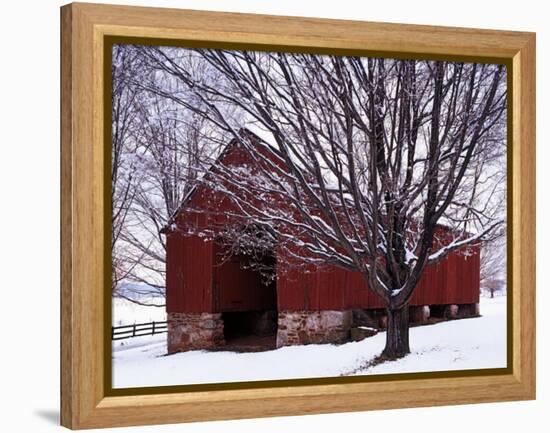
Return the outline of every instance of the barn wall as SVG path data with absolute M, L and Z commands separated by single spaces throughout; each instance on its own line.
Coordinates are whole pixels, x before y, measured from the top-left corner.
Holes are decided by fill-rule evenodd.
M 222 226 L 226 224 L 224 212 L 230 210 L 230 201 L 221 194 L 212 191 L 204 186 L 199 186 L 187 205 L 189 209 L 198 209 L 202 211 L 181 211 L 174 222 L 177 228 L 172 227 L 167 233 L 167 265 L 166 269 L 167 299 L 167 312 L 197 313 L 217 311 L 214 287 L 214 280 L 216 272 L 214 242 L 198 235 L 201 229 L 216 225 Z
M 167 277 L 166 282 L 167 312 L 181 312 L 190 313 L 213 312 L 212 291 L 212 276 L 213 272 L 212 261 L 213 250 L 211 241 L 204 241 L 200 236 L 186 236 L 176 231 L 167 234 Z
M 167 238 L 167 312 L 208 312 L 260 310 L 273 308 L 272 291 L 260 285 L 257 275 L 249 271 L 242 271 L 239 267 L 229 263 L 221 267 L 214 265 L 214 244 L 197 236 L 184 236 L 178 232 L 171 232 Z M 277 309 L 282 310 L 307 310 L 311 311 L 334 310 L 344 310 L 358 308 L 384 308 L 383 302 L 368 286 L 360 273 L 347 271 L 336 267 L 325 266 L 320 269 L 310 267 L 285 271 L 277 280 Z M 479 303 L 479 248 L 475 246 L 471 255 L 465 256 L 459 253 L 453 253 L 439 263 L 427 267 L 411 300 L 411 305 L 460 304 Z
M 380 297 L 370 290 L 362 275 L 357 272 L 351 272 L 332 266 L 326 266 L 321 269 L 310 267 L 287 270 L 279 275 L 277 286 L 279 310 L 308 310 L 312 311 L 331 310 L 342 310 L 358 308 L 383 308 L 384 305 Z M 459 304 L 471 304 L 479 302 L 479 247 L 472 247 L 471 255 L 465 256 L 459 252 L 453 253 L 440 262 L 426 267 L 409 305 Z
M 214 259 L 215 264 L 213 268 L 214 272 L 213 292 L 214 296 L 214 310 L 218 312 L 237 312 L 271 310 L 276 310 L 276 303 L 275 282 L 268 285 L 263 283 L 261 275 L 255 270 L 246 268 L 247 263 L 241 263 L 245 258 L 238 256 L 233 256 L 229 258 L 224 257 L 223 250 L 221 246 L 214 244 L 214 250 L 215 254 Z
M 181 235 L 187 232 L 199 233 L 201 228 L 223 227 L 234 223 L 227 215 L 238 211 L 233 203 L 221 193 L 211 191 L 201 185 L 194 194 L 188 205 L 190 209 L 201 209 L 201 212 L 181 212 L 176 222 L 178 230 L 170 231 L 168 235 L 167 268 L 167 310 L 181 312 L 226 312 L 272 310 L 276 309 L 275 287 L 264 286 L 258 273 L 241 268 L 239 258 L 234 257 L 226 261 L 220 248 L 215 241 L 205 241 L 197 235 Z M 244 156 L 232 151 L 227 157 L 236 158 L 235 163 L 243 163 Z

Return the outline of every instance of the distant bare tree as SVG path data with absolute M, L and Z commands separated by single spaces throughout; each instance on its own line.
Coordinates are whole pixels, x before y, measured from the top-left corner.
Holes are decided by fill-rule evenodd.
M 134 53 L 125 47 L 114 45 L 112 55 L 112 128 L 111 189 L 112 216 L 111 223 L 112 281 L 112 286 L 114 293 L 120 282 L 126 278 L 129 268 L 123 250 L 121 252 L 120 237 L 126 223 L 130 207 L 134 197 L 135 173 L 135 167 L 131 159 L 126 158 L 136 150 L 131 137 L 136 124 L 137 108 L 139 104 L 139 91 L 130 81 L 135 79 L 136 69 L 136 59 Z
M 184 97 L 193 100 L 193 94 L 173 80 L 161 75 L 147 64 L 138 47 L 127 45 L 114 47 L 113 56 L 113 244 L 113 268 L 115 272 L 113 279 L 114 293 L 140 305 L 165 306 L 157 300 L 165 295 L 165 267 L 166 247 L 164 238 L 161 233 L 170 218 L 181 205 L 183 199 L 215 157 L 219 146 L 220 135 L 216 135 L 217 128 L 196 111 L 202 104 L 195 98 L 195 110 L 191 111 L 162 94 L 151 92 L 149 88 L 162 89 L 170 95 Z M 186 67 L 200 76 L 204 62 L 196 64 L 186 61 Z M 145 297 L 156 297 L 151 303 Z M 123 282 L 139 284 L 120 284 Z
M 506 265 L 507 261 L 506 256 L 506 247 L 505 238 L 501 237 L 493 242 L 489 242 L 484 244 L 481 251 L 480 270 L 480 277 L 481 289 L 489 293 L 491 298 L 493 298 L 496 292 L 503 292 L 506 287 Z
M 134 196 L 129 212 L 128 222 L 120 235 L 126 246 L 126 260 L 132 263 L 131 270 L 126 277 L 130 280 L 145 284 L 147 293 L 138 293 L 164 297 L 165 283 L 165 262 L 166 246 L 161 231 L 171 216 L 180 205 L 187 191 L 196 179 L 201 153 L 205 151 L 202 134 L 202 129 L 204 121 L 201 117 L 192 115 L 184 118 L 174 107 L 158 96 L 153 95 L 148 98 L 148 106 L 141 108 L 139 115 L 141 127 L 135 134 L 136 151 L 133 156 L 140 173 L 140 181 L 136 184 L 133 192 Z

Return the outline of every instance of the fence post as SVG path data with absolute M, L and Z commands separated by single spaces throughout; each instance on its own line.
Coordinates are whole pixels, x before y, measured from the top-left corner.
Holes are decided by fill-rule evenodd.
M 155 321 L 153 321 L 152 324 L 152 335 L 155 335 Z
M 133 329 L 132 337 L 135 337 L 136 335 L 136 325 L 134 322 L 133 326 L 132 330 Z
M 111 326 L 111 340 L 115 339 L 114 338 L 115 331 L 115 327 L 113 326 Z

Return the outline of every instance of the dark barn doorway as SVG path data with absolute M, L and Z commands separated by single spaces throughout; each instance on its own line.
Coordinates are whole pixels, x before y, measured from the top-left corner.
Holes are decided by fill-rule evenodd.
M 225 350 L 246 351 L 257 351 L 270 350 L 276 348 L 277 314 L 276 310 L 268 310 L 266 311 L 232 312 L 222 313 L 222 319 L 224 323 L 224 336 L 226 343 Z
M 226 343 L 224 350 L 245 351 L 255 351 L 270 350 L 276 348 L 277 321 L 278 317 L 277 306 L 276 257 L 275 252 L 269 251 L 253 255 L 246 252 L 237 251 L 237 253 L 228 254 L 227 248 L 220 244 L 217 248 L 214 284 L 214 297 L 217 311 L 222 313 L 222 319 L 224 323 L 224 336 Z

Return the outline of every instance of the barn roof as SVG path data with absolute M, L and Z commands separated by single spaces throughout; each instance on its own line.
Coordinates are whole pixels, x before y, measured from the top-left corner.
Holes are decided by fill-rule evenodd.
M 200 183 L 193 186 L 188 192 L 176 210 L 164 226 L 159 233 L 164 234 L 170 231 L 170 227 L 182 210 L 196 194 L 201 185 Z M 200 180 L 207 178 L 210 172 L 227 157 L 232 150 L 236 148 L 237 143 L 237 138 L 233 137 L 225 146 L 216 159 L 205 173 Z M 271 145 L 261 138 L 256 134 L 247 128 L 243 127 L 238 132 L 239 135 L 247 135 L 253 139 L 252 143 L 256 145 L 263 145 L 267 146 Z
M 195 195 L 202 183 L 198 182 L 198 184 L 194 185 L 188 192 L 176 210 L 166 223 L 159 233 L 164 234 L 170 231 L 172 225 L 179 214 Z M 219 164 L 229 155 L 231 151 L 237 148 L 238 142 L 237 138 L 233 137 L 225 146 L 216 159 L 206 171 L 200 180 L 206 179 L 215 167 Z M 243 127 L 239 129 L 238 134 L 242 136 L 246 135 L 250 138 L 252 138 L 251 142 L 254 146 L 273 147 L 275 143 L 271 143 L 264 139 L 247 127 Z M 445 230 L 452 231 L 456 230 L 449 224 L 441 221 L 436 224 L 435 226 Z M 338 188 L 333 188 L 329 185 L 326 189 L 330 192 L 336 192 Z M 474 234 L 467 230 L 464 234 L 471 237 Z

